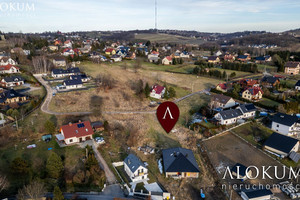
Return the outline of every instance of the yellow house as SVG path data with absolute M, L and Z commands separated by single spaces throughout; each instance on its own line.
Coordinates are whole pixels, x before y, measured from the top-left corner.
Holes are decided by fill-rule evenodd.
M 208 62 L 211 63 L 219 63 L 220 61 L 219 57 L 217 56 L 209 56 L 208 58 Z
M 242 97 L 245 99 L 252 101 L 260 101 L 258 100 L 262 99 L 263 95 L 263 92 L 260 87 L 252 87 L 247 89 L 242 93 Z
M 0 103 L 1 105 L 5 105 L 15 103 L 23 102 L 27 100 L 27 97 L 24 95 L 17 93 L 15 90 L 11 89 L 12 90 L 7 90 L 1 93 L 0 94 Z
M 116 52 L 113 48 L 108 48 L 105 50 L 105 54 L 109 55 L 113 55 L 117 53 Z

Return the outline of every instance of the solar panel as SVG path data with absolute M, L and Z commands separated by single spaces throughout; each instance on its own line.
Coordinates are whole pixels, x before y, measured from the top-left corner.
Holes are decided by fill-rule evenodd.
M 78 129 L 79 128 L 81 128 L 85 127 L 84 123 L 79 123 L 81 124 L 77 124 Z

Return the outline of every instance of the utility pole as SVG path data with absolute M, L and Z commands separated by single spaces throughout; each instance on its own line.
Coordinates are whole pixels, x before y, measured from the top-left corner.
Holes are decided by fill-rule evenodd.
M 155 28 L 156 32 L 158 32 L 157 27 L 157 0 L 155 0 Z
M 15 116 L 16 123 L 16 127 L 18 131 L 18 123 L 17 116 Z

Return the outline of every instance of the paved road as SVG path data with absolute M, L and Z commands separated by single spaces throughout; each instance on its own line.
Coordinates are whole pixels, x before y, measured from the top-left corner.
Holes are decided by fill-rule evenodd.
M 41 74 L 34 74 L 34 75 L 39 82 L 45 87 L 47 91 L 47 95 L 44 101 L 41 106 L 41 110 L 46 113 L 50 114 L 59 115 L 87 115 L 92 113 L 90 112 L 57 112 L 49 110 L 49 105 L 53 97 L 53 95 L 52 95 L 54 91 L 47 82 L 43 79 Z M 155 114 L 156 112 L 156 110 L 151 110 L 153 111 L 105 111 L 102 113 L 107 114 Z M 196 94 L 198 94 L 206 92 L 206 90 L 202 90 L 202 91 L 195 92 L 187 95 L 183 97 L 177 99 L 172 102 L 177 103 L 187 98 Z

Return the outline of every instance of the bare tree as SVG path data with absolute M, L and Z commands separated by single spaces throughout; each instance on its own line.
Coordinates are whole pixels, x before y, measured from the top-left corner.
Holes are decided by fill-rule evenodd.
M 102 89 L 106 90 L 111 89 L 113 88 L 115 84 L 115 80 L 111 77 L 109 75 L 105 75 L 101 74 L 99 75 L 94 79 L 97 87 L 98 89 Z
M 21 190 L 20 188 L 17 195 L 17 199 L 19 200 L 23 200 L 27 199 L 28 196 L 30 199 L 37 200 L 44 196 L 44 195 L 46 192 L 46 191 L 45 187 L 43 183 L 36 180 L 30 183 L 31 184 L 24 186 Z
M 141 63 L 141 59 L 136 59 L 136 61 L 133 66 L 134 68 L 134 72 L 137 73 L 140 68 L 141 70 L 142 64 Z
M 51 71 L 52 68 L 54 67 L 52 62 L 45 56 L 36 56 L 32 58 L 32 62 L 34 70 L 34 73 L 45 73 Z
M 8 188 L 9 184 L 9 183 L 5 175 L 0 175 L 0 193 L 4 190 Z

